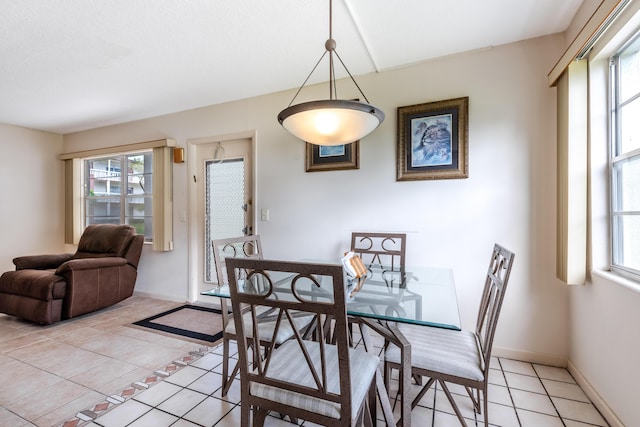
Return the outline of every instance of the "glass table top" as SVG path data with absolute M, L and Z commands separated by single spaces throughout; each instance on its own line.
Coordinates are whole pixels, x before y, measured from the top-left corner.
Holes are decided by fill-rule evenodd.
M 404 272 L 371 266 L 366 278 L 359 288 L 357 283 L 345 275 L 347 315 L 373 319 L 438 327 L 459 330 L 461 326 L 452 269 L 440 268 L 418 267 L 408 269 Z M 291 294 L 291 288 L 285 285 L 291 281 L 291 276 L 281 272 L 281 276 L 272 277 L 275 294 L 280 298 L 287 298 L 287 294 Z M 229 286 L 225 285 L 202 292 L 201 295 L 230 298 Z M 306 292 L 311 297 L 319 295 L 323 292 L 332 293 L 325 281 L 319 280 L 320 288 L 326 287 L 326 289 L 312 289 L 310 285 Z

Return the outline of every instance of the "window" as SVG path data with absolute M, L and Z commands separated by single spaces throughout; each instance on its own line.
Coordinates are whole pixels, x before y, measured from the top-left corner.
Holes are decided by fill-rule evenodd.
M 86 225 L 98 223 L 125 223 L 134 226 L 139 234 L 144 234 L 146 242 L 152 242 L 153 251 L 173 251 L 173 233 L 172 173 L 171 160 L 175 139 L 163 139 L 116 146 L 62 153 L 59 158 L 65 162 L 65 244 L 77 244 Z
M 84 215 L 85 225 L 110 223 L 115 224 L 128 224 L 134 226 L 137 233 L 145 235 L 145 241 L 152 241 L 153 232 L 152 219 L 152 187 L 153 155 L 151 149 L 149 151 L 89 159 L 84 159 Z M 120 190 L 126 188 L 126 193 Z
M 612 109 L 611 114 L 611 156 L 610 160 L 611 194 L 612 270 L 640 280 L 640 106 L 640 34 L 636 34 L 611 60 Z

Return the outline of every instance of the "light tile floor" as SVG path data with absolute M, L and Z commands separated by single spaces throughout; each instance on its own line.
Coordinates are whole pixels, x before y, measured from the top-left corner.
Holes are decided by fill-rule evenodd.
M 180 304 L 135 296 L 106 310 L 49 326 L 37 326 L 0 313 L 0 426 L 87 427 L 239 426 L 239 385 L 236 380 L 225 398 L 220 395 L 222 350 L 220 346 L 208 347 L 190 341 L 129 327 L 132 322 L 174 307 Z M 555 426 L 578 427 L 608 425 L 566 369 L 552 367 L 501 358 L 492 358 L 489 397 L 490 426 L 534 427 Z M 412 413 L 412 425 L 445 427 L 460 425 L 443 392 L 430 390 Z M 475 414 L 464 389 L 453 387 L 454 396 L 470 426 L 483 426 L 482 417 Z M 268 417 L 267 426 L 289 426 L 293 425 L 276 417 Z

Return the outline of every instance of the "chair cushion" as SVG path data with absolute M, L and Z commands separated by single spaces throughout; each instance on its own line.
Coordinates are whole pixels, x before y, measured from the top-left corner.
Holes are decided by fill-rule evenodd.
M 411 344 L 411 363 L 414 368 L 435 372 L 475 381 L 484 381 L 484 376 L 482 358 L 475 334 L 469 331 L 458 331 L 434 327 L 411 325 L 402 325 L 399 329 Z M 396 346 L 389 346 L 385 354 L 385 360 L 393 363 L 400 364 L 400 349 Z
M 274 350 L 268 370 L 268 377 L 296 384 L 315 388 L 316 386 L 297 341 L 291 340 Z M 317 398 L 306 396 L 296 392 L 258 383 L 252 381 L 250 389 L 252 395 L 266 399 L 338 419 L 340 415 L 340 405 L 336 403 Z M 378 357 L 358 349 L 350 349 L 350 365 L 352 420 L 356 417 L 359 409 L 366 396 L 375 375 L 379 361 Z M 326 366 L 329 373 L 327 388 L 332 393 L 339 393 L 339 375 L 331 375 L 332 372 L 337 373 L 339 368 L 337 347 L 332 345 L 325 345 Z M 320 349 L 317 342 L 303 341 L 315 366 L 320 370 Z
M 271 320 L 267 321 L 258 322 L 258 332 L 260 340 L 271 341 L 276 324 L 276 322 Z M 279 345 L 283 343 L 295 335 L 289 322 L 283 317 L 276 338 L 276 344 Z M 295 317 L 294 321 L 297 330 L 301 330 L 309 324 L 314 317 L 310 315 L 306 316 Z M 245 327 L 245 333 L 246 337 L 253 337 L 253 329 L 251 326 L 251 313 L 247 312 L 243 316 Z M 225 329 L 226 334 L 236 335 L 236 329 L 234 320 L 231 318 Z
M 0 279 L 0 293 L 22 296 L 44 301 L 49 301 L 53 299 L 63 299 L 66 293 L 66 281 L 51 270 L 17 270 L 3 273 Z

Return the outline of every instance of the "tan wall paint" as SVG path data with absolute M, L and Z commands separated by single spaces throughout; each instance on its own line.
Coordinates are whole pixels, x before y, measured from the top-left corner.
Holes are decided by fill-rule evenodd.
M 57 159 L 62 149 L 62 136 L 9 125 L 0 124 L 0 194 L 3 206 L 0 210 L 0 235 L 2 239 L 0 246 L 0 272 L 15 269 L 11 259 L 21 255 L 62 252 L 65 248 L 63 242 L 63 162 Z

